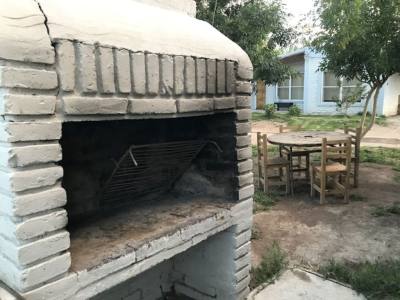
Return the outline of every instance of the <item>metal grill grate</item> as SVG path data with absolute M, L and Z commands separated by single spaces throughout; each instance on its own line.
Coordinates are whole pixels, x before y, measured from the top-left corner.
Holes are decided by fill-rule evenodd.
M 102 205 L 118 202 L 123 203 L 135 201 L 139 198 L 148 194 L 166 191 L 171 188 L 173 184 L 191 164 L 193 160 L 207 144 L 212 144 L 219 152 L 223 152 L 215 142 L 200 140 L 192 140 L 190 141 L 184 141 L 142 145 L 133 145 L 128 149 L 116 164 L 114 171 L 106 183 L 102 193 Z

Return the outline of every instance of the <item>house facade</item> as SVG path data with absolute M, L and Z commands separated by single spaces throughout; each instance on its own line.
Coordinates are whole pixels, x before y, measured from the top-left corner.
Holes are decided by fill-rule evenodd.
M 320 53 L 315 52 L 309 48 L 305 48 L 286 54 L 281 57 L 282 62 L 289 65 L 296 70 L 298 74 L 277 85 L 270 85 L 266 86 L 266 95 L 265 103 L 270 104 L 277 104 L 280 110 L 293 104 L 299 106 L 305 114 L 331 114 L 338 113 L 335 99 L 340 99 L 355 89 L 359 83 L 355 80 L 351 81 L 336 78 L 332 73 L 320 71 L 319 67 L 323 57 Z M 396 74 L 388 80 L 380 91 L 377 111 L 378 115 L 392 116 L 399 113 L 400 85 L 400 75 Z M 360 113 L 363 109 L 365 100 L 356 103 L 349 108 L 348 113 L 353 114 Z M 254 102 L 253 109 L 256 106 Z

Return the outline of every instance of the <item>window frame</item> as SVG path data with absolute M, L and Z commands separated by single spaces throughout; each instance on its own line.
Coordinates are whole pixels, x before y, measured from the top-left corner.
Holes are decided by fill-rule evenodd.
M 342 101 L 343 97 L 343 88 L 354 88 L 358 85 L 348 85 L 344 86 L 343 84 L 344 78 L 342 77 L 338 78 L 341 84 L 340 86 L 325 86 L 325 74 L 328 73 L 334 74 L 330 72 L 322 72 L 322 80 L 321 93 L 321 97 L 322 103 L 325 103 L 332 104 L 336 103 L 336 100 L 325 100 L 325 88 L 339 88 L 339 100 Z M 363 99 L 361 99 L 356 102 L 357 103 L 361 103 Z M 362 84 L 362 82 L 359 83 Z
M 279 101 L 304 101 L 304 79 L 304 72 L 298 72 L 303 75 L 303 85 L 301 86 L 292 86 L 292 76 L 289 76 L 289 82 L 288 86 L 284 85 L 285 86 L 281 86 L 278 82 L 276 85 L 276 99 Z M 292 99 L 292 88 L 303 88 L 303 92 L 302 99 Z M 288 95 L 289 95 L 288 99 L 281 99 L 279 96 L 279 88 L 288 88 Z

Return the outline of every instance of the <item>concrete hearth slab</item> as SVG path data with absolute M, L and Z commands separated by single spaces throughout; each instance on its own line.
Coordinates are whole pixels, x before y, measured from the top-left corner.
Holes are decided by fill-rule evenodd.
M 278 280 L 262 289 L 253 292 L 248 298 L 248 300 L 288 300 L 335 300 L 339 299 L 344 300 L 365 300 L 366 298 L 349 288 L 340 284 L 323 278 L 313 273 L 298 269 L 293 269 L 285 272 Z

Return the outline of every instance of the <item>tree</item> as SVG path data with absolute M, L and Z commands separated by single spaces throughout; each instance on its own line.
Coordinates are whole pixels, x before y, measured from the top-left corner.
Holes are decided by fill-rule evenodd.
M 400 0 L 315 0 L 320 20 L 321 31 L 313 43 L 316 50 L 322 53 L 325 57 L 320 67 L 323 70 L 330 70 L 338 77 L 342 77 L 349 80 L 357 79 L 369 86 L 362 118 L 360 124 L 363 129 L 363 136 L 370 130 L 375 121 L 379 91 L 391 75 L 400 72 Z M 372 98 L 372 119 L 366 124 L 367 111 Z
M 197 18 L 207 21 L 243 48 L 248 54 L 254 66 L 254 75 L 255 79 L 265 80 L 266 83 L 271 84 L 282 81 L 288 77 L 292 71 L 288 66 L 281 63 L 278 57 L 283 47 L 287 47 L 293 38 L 294 34 L 293 30 L 286 26 L 286 21 L 287 15 L 284 11 L 281 0 L 244 0 L 240 1 L 230 0 L 196 0 L 197 8 Z

